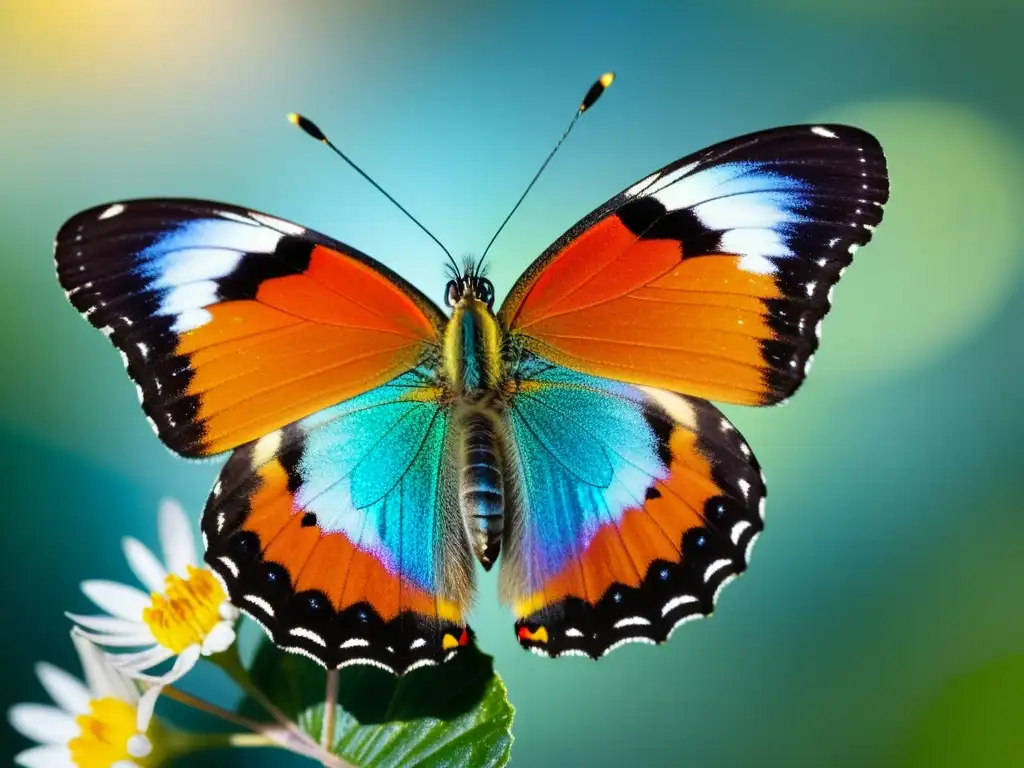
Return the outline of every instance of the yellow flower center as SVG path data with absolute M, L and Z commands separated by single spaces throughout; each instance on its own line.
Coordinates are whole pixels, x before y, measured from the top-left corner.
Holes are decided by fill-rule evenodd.
M 219 609 L 227 597 L 222 587 L 208 568 L 199 569 L 189 565 L 187 569 L 188 576 L 185 580 L 175 574 L 170 574 L 166 579 L 165 594 L 152 594 L 152 605 L 144 610 L 143 618 L 158 643 L 177 654 L 194 644 L 201 644 L 220 620 Z
M 128 742 L 137 732 L 136 709 L 128 703 L 112 697 L 91 700 L 89 713 L 77 717 L 76 722 L 81 730 L 80 735 L 71 740 L 68 745 L 73 763 L 80 768 L 107 768 L 122 760 L 140 761 L 129 753 Z

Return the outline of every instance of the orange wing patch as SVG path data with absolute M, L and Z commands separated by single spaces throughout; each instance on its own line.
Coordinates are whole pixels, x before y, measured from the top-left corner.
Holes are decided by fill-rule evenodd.
M 85 211 L 68 221 L 58 234 L 56 252 L 59 277 L 72 303 L 122 351 L 129 373 L 138 386 L 143 408 L 168 448 L 193 458 L 227 451 L 328 406 L 374 388 L 415 366 L 435 345 L 446 318 L 440 310 L 408 283 L 362 253 L 298 226 L 232 206 L 188 200 L 139 200 Z
M 704 256 L 680 261 L 676 254 L 673 267 L 640 286 L 618 292 L 573 311 L 556 311 L 545 316 L 525 315 L 534 318 L 528 325 L 517 326 L 526 348 L 555 362 L 597 375 L 717 400 L 749 404 L 761 403 L 764 393 L 766 368 L 761 342 L 777 337 L 764 314 L 764 302 L 781 296 L 772 276 L 749 273 L 738 268 L 740 257 L 729 255 Z M 678 245 L 660 240 L 660 253 L 678 252 Z M 638 245 L 626 250 L 621 258 L 640 260 L 641 254 L 632 252 Z

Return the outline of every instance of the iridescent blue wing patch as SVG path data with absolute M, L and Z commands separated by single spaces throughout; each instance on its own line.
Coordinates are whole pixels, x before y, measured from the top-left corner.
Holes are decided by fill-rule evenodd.
M 514 399 L 507 413 L 509 451 L 519 485 L 513 497 L 520 500 L 508 523 L 500 581 L 502 597 L 515 607 L 517 636 L 524 647 L 549 655 L 580 654 L 597 658 L 625 642 L 662 642 L 683 621 L 709 614 L 723 585 L 746 568 L 750 549 L 763 527 L 765 488 L 757 462 L 736 429 L 707 401 L 592 377 L 530 357 L 518 369 Z
M 207 541 L 206 560 L 224 580 L 232 602 L 262 624 L 278 646 L 309 656 L 330 669 L 357 663 L 372 664 L 400 674 L 414 668 L 444 660 L 472 639 L 465 618 L 474 590 L 472 555 L 458 509 L 457 476 L 451 465 L 450 412 L 440 401 L 427 369 L 414 369 L 381 387 L 300 420 L 236 450 L 226 464 L 206 504 L 201 527 Z

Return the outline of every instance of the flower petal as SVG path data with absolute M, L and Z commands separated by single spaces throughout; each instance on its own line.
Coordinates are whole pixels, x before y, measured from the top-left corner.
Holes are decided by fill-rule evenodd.
M 69 749 L 65 746 L 54 746 L 50 745 L 36 747 L 25 750 L 16 755 L 14 759 L 14 764 L 26 768 L 75 768 Z
M 165 562 L 168 570 L 183 577 L 187 577 L 187 565 L 196 565 L 196 555 L 195 542 L 191 523 L 179 503 L 172 499 L 165 499 L 161 504 L 159 511 L 159 534 Z
M 146 736 L 141 734 L 135 734 L 129 738 L 127 745 L 127 749 L 130 755 L 135 758 L 142 759 L 151 754 L 152 750 L 152 744 Z
M 13 706 L 8 713 L 8 719 L 13 728 L 26 737 L 42 744 L 57 745 L 65 744 L 80 734 L 80 730 L 73 716 L 53 706 L 26 703 Z
M 86 629 L 104 633 L 122 635 L 133 634 L 142 629 L 148 631 L 147 625 L 142 621 L 129 620 L 107 616 L 85 616 L 66 612 L 65 616 Z
M 142 630 L 130 635 L 119 635 L 97 634 L 80 629 L 81 634 L 97 645 L 108 647 L 115 647 L 126 648 L 146 646 L 152 646 L 155 642 L 152 634 L 147 630 Z
M 103 580 L 87 580 L 81 584 L 82 591 L 88 597 L 100 608 L 115 617 L 128 620 L 141 621 L 143 612 L 150 604 L 150 598 L 139 589 L 114 582 Z
M 161 686 L 168 685 L 176 681 L 182 677 L 194 667 L 200 656 L 200 646 L 196 644 L 187 648 L 178 656 L 171 670 L 162 676 L 145 674 L 140 671 L 130 673 L 133 679 Z
M 217 623 L 203 641 L 201 651 L 203 655 L 210 655 L 227 650 L 234 643 L 236 636 L 233 626 L 231 622 L 222 621 Z
M 138 688 L 127 677 L 109 664 L 103 652 L 84 635 L 80 629 L 74 628 L 71 632 L 72 641 L 80 658 L 88 687 L 94 698 L 112 696 L 135 706 L 138 701 Z
M 42 685 L 53 701 L 65 711 L 73 715 L 86 714 L 89 710 L 89 704 L 91 697 L 88 690 L 82 682 L 65 671 L 45 662 L 36 663 L 35 671 Z
M 141 695 L 137 711 L 137 728 L 140 733 L 146 734 L 155 708 L 156 702 L 164 687 L 163 685 L 157 684 L 149 688 Z
M 165 580 L 167 576 L 167 571 L 150 549 L 134 538 L 125 536 L 122 540 L 122 547 L 130 568 L 144 586 L 151 592 L 162 593 L 166 587 Z
M 145 650 L 135 653 L 105 654 L 109 663 L 127 675 L 137 679 L 135 673 L 155 666 L 171 658 L 175 655 L 173 651 L 161 645 L 156 645 Z

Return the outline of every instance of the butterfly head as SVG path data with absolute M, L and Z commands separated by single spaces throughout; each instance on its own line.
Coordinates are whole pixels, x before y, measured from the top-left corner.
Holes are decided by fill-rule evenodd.
M 493 311 L 494 295 L 493 285 L 486 277 L 471 269 L 466 269 L 461 275 L 453 277 L 446 285 L 445 294 L 445 304 L 450 308 L 454 308 L 458 305 L 477 301 L 486 305 L 488 309 Z
M 443 340 L 445 378 L 457 396 L 475 400 L 489 392 L 496 386 L 501 374 L 501 330 L 493 310 L 494 298 L 494 287 L 480 269 L 468 260 L 461 273 L 452 273 L 445 291 L 445 303 L 451 310 L 451 316 L 445 328 Z

